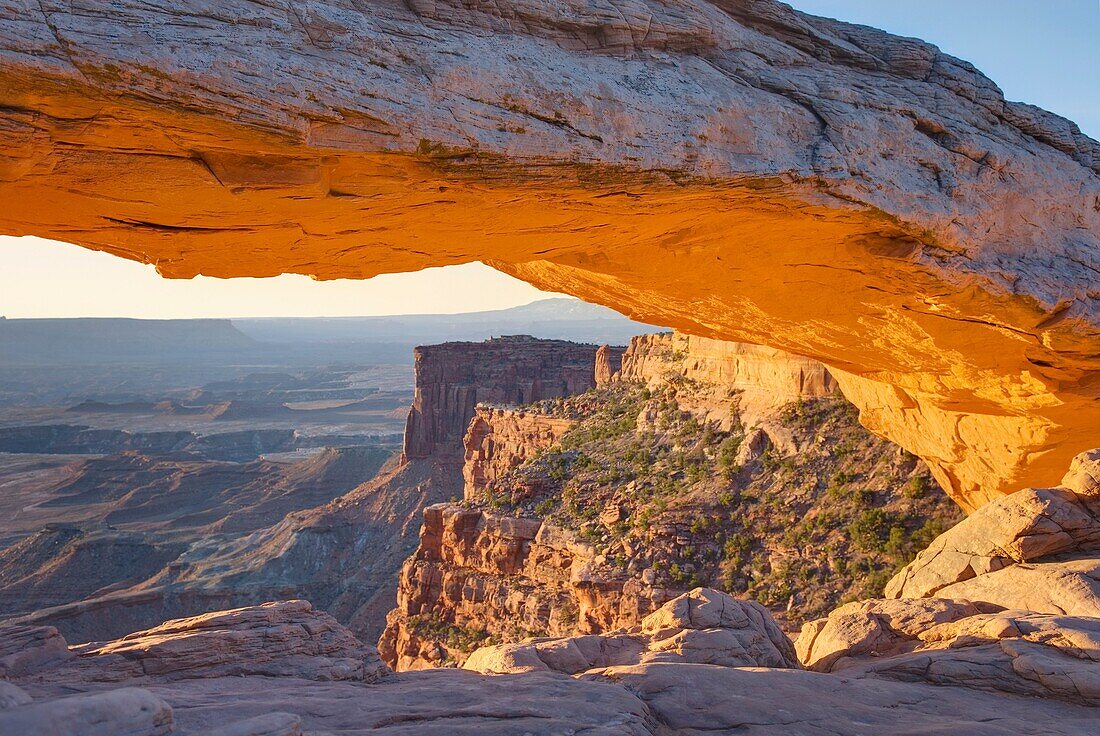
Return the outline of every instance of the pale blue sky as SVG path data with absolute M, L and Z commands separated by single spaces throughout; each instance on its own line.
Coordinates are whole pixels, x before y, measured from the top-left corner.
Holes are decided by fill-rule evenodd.
M 167 281 L 159 278 L 152 268 L 73 246 L 30 238 L 17 239 L 0 236 L 0 314 L 12 317 L 49 316 L 126 316 L 147 317 L 356 315 L 470 311 L 519 305 L 543 296 L 536 289 L 478 264 L 379 277 L 369 281 L 314 282 L 304 277 L 292 276 L 264 279 Z M 1100 0 L 796 0 L 791 4 L 804 11 L 882 28 L 893 33 L 924 38 L 952 54 L 971 61 L 1001 86 L 1008 98 L 1034 103 L 1076 121 L 1087 134 L 1100 139 Z

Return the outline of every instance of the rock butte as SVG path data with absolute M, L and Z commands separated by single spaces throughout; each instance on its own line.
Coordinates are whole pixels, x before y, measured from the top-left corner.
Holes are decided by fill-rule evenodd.
M 1069 121 L 1029 105 L 1011 102 L 979 71 L 923 42 L 802 14 L 771 0 L 575 2 L 513 0 L 473 5 L 455 0 L 363 3 L 317 0 L 288 7 L 243 2 L 87 0 L 79 5 L 13 0 L 0 23 L 0 151 L 1 233 L 55 238 L 156 265 L 163 275 L 357 277 L 479 260 L 538 285 L 616 307 L 636 318 L 706 336 L 768 345 L 826 362 L 867 425 L 929 461 L 943 487 L 968 510 L 1017 488 L 1053 484 L 1074 454 L 1100 445 L 1100 146 Z

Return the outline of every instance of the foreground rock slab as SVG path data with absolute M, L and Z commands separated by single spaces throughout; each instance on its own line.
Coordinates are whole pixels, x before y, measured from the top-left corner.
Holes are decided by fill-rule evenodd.
M 851 678 L 803 671 L 748 668 L 726 668 L 685 664 L 656 663 L 632 667 L 611 668 L 587 677 L 601 677 L 626 686 L 647 704 L 663 728 L 657 733 L 684 736 L 700 734 L 756 734 L 806 736 L 853 736 L 857 734 L 948 734 L 960 736 L 978 736 L 1087 734 L 1095 731 L 1096 709 L 1034 699 L 1012 698 L 966 690 Z
M 1058 614 L 1100 616 L 1100 449 L 1075 456 L 1059 487 L 1047 488 L 1027 488 L 987 504 L 936 539 L 888 582 L 884 592 L 888 598 L 920 598 L 933 596 L 952 599 L 965 599 L 1012 609 Z
M 800 656 L 809 668 L 822 672 L 839 672 L 850 677 L 870 676 L 1054 699 L 1100 707 L 1100 618 L 1045 615 L 1026 611 L 981 612 L 980 608 L 966 601 L 930 600 L 879 600 L 848 604 L 833 612 L 828 618 L 806 624 L 797 644 Z
M 228 13 L 205 0 L 90 0 L 77 4 L 15 0 L 0 10 L 0 85 L 6 92 L 0 119 L 0 233 L 53 237 L 155 265 L 165 276 L 268 276 L 290 271 L 324 278 L 355 277 L 481 260 L 542 287 L 614 306 L 639 318 L 705 336 L 763 344 L 826 362 L 867 425 L 929 461 L 943 487 L 968 510 L 1022 485 L 1049 485 L 1074 453 L 1097 445 L 1096 375 L 1100 365 L 1100 309 L 1094 287 L 1100 256 L 1100 147 L 1071 122 L 1030 105 L 1007 101 L 998 87 L 969 64 L 917 40 L 800 13 L 773 0 L 557 4 L 545 1 L 360 3 L 349 0 L 313 0 L 303 7 L 246 3 Z
M 172 711 L 168 704 L 146 690 L 135 688 L 124 688 L 111 691 L 78 695 L 28 703 L 11 708 L 0 710 L 0 734 L 36 736 L 161 736 L 173 731 Z

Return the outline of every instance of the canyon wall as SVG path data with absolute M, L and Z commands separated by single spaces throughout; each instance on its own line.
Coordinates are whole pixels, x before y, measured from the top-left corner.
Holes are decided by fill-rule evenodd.
M 529 636 L 574 636 L 628 629 L 665 602 L 696 585 L 723 583 L 744 595 L 747 586 L 791 567 L 790 585 L 867 560 L 836 545 L 851 518 L 915 489 L 928 497 L 915 525 L 876 508 L 874 535 L 893 525 L 904 535 L 941 513 L 950 518 L 952 503 L 936 490 L 919 462 L 855 426 L 850 409 L 827 370 L 819 363 L 766 348 L 665 333 L 636 336 L 622 356 L 620 369 L 589 393 L 520 406 L 478 405 L 466 432 L 463 501 L 426 508 L 419 545 L 398 576 L 397 606 L 389 615 L 379 648 L 388 663 L 401 670 L 460 664 L 477 645 L 512 643 Z M 758 592 L 784 620 L 806 610 L 828 612 L 830 601 L 852 591 L 822 583 L 820 595 L 781 583 Z M 826 573 L 801 569 L 803 558 L 828 561 Z M 817 519 L 811 499 L 820 494 L 825 511 Z M 711 555 L 731 555 L 739 561 L 716 565 Z M 589 442 L 599 446 L 604 454 L 596 457 Z
M 1094 287 L 1100 264 L 1100 146 L 1069 120 L 1012 100 L 973 66 L 921 41 L 801 13 L 773 0 L 664 2 L 641 0 L 628 8 L 515 0 L 488 5 L 312 0 L 306 9 L 248 3 L 222 14 L 203 1 L 88 0 L 78 6 L 17 0 L 0 11 L 0 84 L 7 92 L 0 118 L 0 233 L 56 238 L 153 265 L 165 276 L 269 276 L 290 271 L 322 278 L 357 277 L 481 260 L 543 288 L 613 306 L 637 319 L 704 336 L 772 346 L 824 362 L 862 411 L 865 425 L 927 459 L 950 495 L 969 509 L 1025 485 L 1053 484 L 1073 454 L 1099 445 L 1100 304 Z
M 465 459 L 463 470 L 465 497 L 470 501 L 494 483 L 501 481 L 509 471 L 559 442 L 562 436 L 576 424 L 572 419 L 543 415 L 536 412 L 480 405 L 476 409 L 464 439 Z
M 710 339 L 674 332 L 635 336 L 622 358 L 620 380 L 640 382 L 653 387 L 686 381 L 691 383 L 691 390 L 683 392 L 692 409 L 700 415 L 727 424 L 735 414 L 744 425 L 766 424 L 778 409 L 789 403 L 839 395 L 838 384 L 826 367 L 818 361 L 762 346 Z
M 478 343 L 459 342 L 417 347 L 415 351 L 415 397 L 407 419 L 403 453 L 404 460 L 432 457 L 462 462 L 463 451 L 462 441 L 479 402 L 519 404 L 580 393 L 595 386 L 594 365 L 597 346 L 552 340 L 541 340 L 525 336 L 506 336 Z
M 384 659 L 398 671 L 461 664 L 474 647 L 492 641 L 516 641 L 531 636 L 565 636 L 606 631 L 639 623 L 642 618 L 674 595 L 604 568 L 592 545 L 579 540 L 575 534 L 535 519 L 502 516 L 446 504 L 425 508 L 419 548 L 401 570 L 396 608 L 390 613 L 378 647 Z

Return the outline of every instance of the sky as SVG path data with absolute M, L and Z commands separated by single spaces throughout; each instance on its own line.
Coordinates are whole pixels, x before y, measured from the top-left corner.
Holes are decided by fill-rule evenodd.
M 548 295 L 483 265 L 475 264 L 376 277 L 370 280 L 316 282 L 302 276 L 224 280 L 202 277 L 186 281 L 160 279 L 153 268 L 74 246 L 37 239 L 0 237 L 0 315 L 11 317 L 109 316 L 160 318 L 273 316 L 338 316 L 466 312 L 520 305 Z M 1100 0 L 793 0 L 792 4 L 802 11 L 878 27 L 896 34 L 924 38 L 952 55 L 971 61 L 1002 88 L 1009 99 L 1030 102 L 1076 121 L 1086 133 L 1100 140 Z

